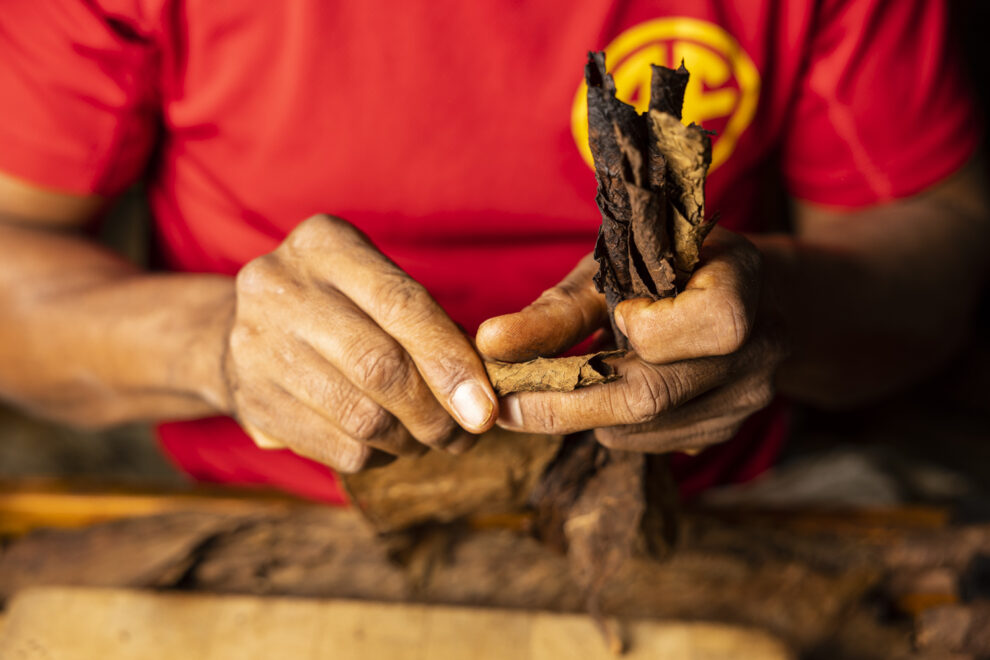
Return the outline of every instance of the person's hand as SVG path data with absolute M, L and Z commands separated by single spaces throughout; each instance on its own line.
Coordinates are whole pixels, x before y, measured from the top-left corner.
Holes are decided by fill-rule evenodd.
M 615 309 L 615 323 L 628 338 L 634 352 L 614 363 L 621 378 L 611 383 L 563 393 L 520 393 L 503 398 L 498 425 L 511 430 L 557 434 L 595 428 L 599 442 L 614 449 L 653 452 L 696 450 L 731 438 L 746 418 L 772 401 L 774 372 L 786 353 L 766 291 L 762 291 L 761 257 L 755 247 L 741 235 L 716 228 L 704 246 L 701 264 L 679 296 L 658 301 L 635 299 L 622 302 Z M 478 331 L 477 346 L 484 356 L 505 361 L 521 361 L 560 353 L 602 327 L 608 318 L 604 300 L 591 283 L 598 266 L 589 255 L 560 283 L 520 312 L 487 320 Z
M 245 265 L 236 278 L 236 306 L 224 363 L 229 410 L 260 447 L 287 448 L 344 472 L 354 472 L 384 458 L 375 449 L 395 455 L 419 453 L 430 447 L 457 452 L 466 450 L 475 440 L 461 429 L 477 434 L 491 428 L 497 415 L 497 400 L 480 359 L 470 341 L 422 287 L 376 249 L 360 231 L 340 219 L 317 215 L 301 223 L 276 250 Z

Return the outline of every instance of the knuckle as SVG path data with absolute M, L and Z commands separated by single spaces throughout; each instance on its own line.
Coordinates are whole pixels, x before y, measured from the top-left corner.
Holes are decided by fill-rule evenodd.
M 626 395 L 625 404 L 630 414 L 632 423 L 641 423 L 646 422 L 654 418 L 659 413 L 657 400 L 647 392 L 640 392 Z
M 743 404 L 746 408 L 754 411 L 762 409 L 768 406 L 773 400 L 776 393 L 772 381 L 765 380 L 749 388 L 745 392 Z
M 694 433 L 688 433 L 671 441 L 670 448 L 682 450 L 687 449 L 698 449 L 725 442 L 733 438 L 738 430 L 739 424 L 722 427 L 714 430 Z
M 742 302 L 734 297 L 726 295 L 718 298 L 714 304 L 713 321 L 711 325 L 712 353 L 719 355 L 728 355 L 736 352 L 744 346 L 750 335 L 751 330 L 750 323 Z
M 575 315 L 583 327 L 593 327 L 597 321 L 594 317 L 595 311 L 589 303 L 587 286 L 569 279 L 553 287 L 544 291 L 536 301 L 536 305 L 551 309 L 567 310 L 569 315 Z
M 577 301 L 577 295 L 573 286 L 566 283 L 561 283 L 542 292 L 538 299 L 542 303 L 552 305 L 562 305 L 566 306 L 575 304 Z
M 670 451 L 677 451 L 696 450 L 727 441 L 734 437 L 741 424 L 733 423 L 715 428 L 705 428 L 691 427 L 678 431 L 664 433 L 662 438 L 658 438 L 656 450 L 665 452 Z
M 322 255 L 342 249 L 346 238 L 356 234 L 355 228 L 349 223 L 339 218 L 324 214 L 316 214 L 301 222 L 284 240 L 279 249 L 291 254 L 307 253 L 318 250 Z
M 351 474 L 358 472 L 365 468 L 370 460 L 373 453 L 372 448 L 363 446 L 353 446 L 349 444 L 345 445 L 338 443 L 334 449 L 332 457 L 330 461 L 337 470 L 342 473 Z
M 741 425 L 741 422 L 728 425 L 714 431 L 701 438 L 703 446 L 722 443 L 731 439 L 736 435 Z
M 393 418 L 386 410 L 369 402 L 369 405 L 362 406 L 363 410 L 352 410 L 350 415 L 346 415 L 342 422 L 349 436 L 362 442 L 369 442 L 384 435 L 391 429 Z
M 477 444 L 477 438 L 470 435 L 459 435 L 456 439 L 449 444 L 446 448 L 448 452 L 454 455 L 461 455 L 471 450 Z
M 397 346 L 377 347 L 366 351 L 355 360 L 352 366 L 352 374 L 356 384 L 367 391 L 380 392 L 389 392 L 404 382 L 408 375 L 409 366 L 406 354 Z
M 271 254 L 266 254 L 247 263 L 238 273 L 235 279 L 235 285 L 239 294 L 252 295 L 269 291 L 279 276 L 278 258 Z
M 637 373 L 629 379 L 628 386 L 621 389 L 623 406 L 629 414 L 630 423 L 641 423 L 651 420 L 665 408 L 664 402 L 669 398 L 664 390 L 662 379 L 655 379 L 641 372 Z
M 228 344 L 231 354 L 239 356 L 249 351 L 254 344 L 256 337 L 256 332 L 248 326 L 241 324 L 237 324 L 231 330 L 228 337 Z
M 656 378 L 648 381 L 653 387 L 653 393 L 657 397 L 658 407 L 658 412 L 679 406 L 688 398 L 691 387 L 687 374 L 679 368 L 671 368 L 656 374 Z
M 247 382 L 241 381 L 234 394 L 237 421 L 242 424 L 246 424 L 256 428 L 269 428 L 277 425 L 277 420 L 273 420 L 268 403 L 270 399 L 270 388 L 260 385 L 256 382 Z
M 321 233 L 325 231 L 329 228 L 342 223 L 339 219 L 324 213 L 318 213 L 309 217 L 297 226 L 296 231 L 302 233 L 313 231 Z
M 646 362 L 654 364 L 662 363 L 665 360 L 666 356 L 660 348 L 661 344 L 653 336 L 649 329 L 638 323 L 628 323 L 627 329 L 629 333 L 628 339 L 632 348 L 640 358 Z
M 631 416 L 634 423 L 642 423 L 651 420 L 663 412 L 678 405 L 686 391 L 686 386 L 678 370 L 674 369 L 659 370 L 651 369 L 648 370 L 637 370 L 625 376 L 628 381 L 628 387 L 623 389 L 624 403 Z
M 324 214 L 315 214 L 297 225 L 295 229 L 289 234 L 286 241 L 286 245 L 293 247 L 308 245 L 310 241 L 325 234 L 328 231 L 332 230 L 336 224 L 333 218 Z
M 375 298 L 378 311 L 383 318 L 392 319 L 402 319 L 403 323 L 414 325 L 423 320 L 428 316 L 432 308 L 433 302 L 432 298 L 422 286 L 403 273 L 402 272 L 383 274 L 375 292 Z
M 556 433 L 560 424 L 560 417 L 552 404 L 542 397 L 534 397 L 529 402 L 525 410 L 522 414 L 523 419 L 527 420 L 527 426 L 534 428 L 546 433 Z
M 444 447 L 451 443 L 459 434 L 459 428 L 449 415 L 444 414 L 436 420 L 431 422 L 422 430 L 417 433 L 417 439 L 427 445 L 434 447 Z
M 627 336 L 631 346 L 638 356 L 646 362 L 656 364 L 670 361 L 664 327 L 662 327 L 664 315 L 658 316 L 652 313 L 627 313 L 623 315 L 626 326 Z

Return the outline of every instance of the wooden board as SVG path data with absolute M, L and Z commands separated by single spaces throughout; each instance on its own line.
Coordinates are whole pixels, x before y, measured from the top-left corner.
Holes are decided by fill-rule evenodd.
M 77 660 L 194 658 L 207 660 L 280 658 L 309 659 L 437 659 L 450 658 L 544 660 L 561 658 L 612 659 L 593 623 L 585 616 L 502 610 L 478 609 L 335 600 L 325 601 L 292 599 L 50 587 L 25 590 L 12 601 L 0 639 L 0 657 L 24 659 L 73 658 Z M 717 624 L 645 621 L 626 622 L 622 629 L 629 643 L 628 660 L 644 658 L 676 658 L 684 660 L 781 660 L 792 657 L 782 644 L 762 632 Z

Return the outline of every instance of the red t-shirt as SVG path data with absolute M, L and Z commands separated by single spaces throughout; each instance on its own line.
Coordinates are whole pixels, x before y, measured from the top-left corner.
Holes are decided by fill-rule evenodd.
M 487 317 L 519 309 L 564 275 L 592 247 L 599 222 L 593 174 L 585 159 L 581 78 L 587 50 L 605 48 L 622 97 L 644 103 L 650 62 L 676 65 L 682 58 L 693 74 L 684 115 L 717 132 L 707 203 L 731 230 L 764 230 L 760 193 L 765 173 L 778 167 L 792 195 L 815 202 L 852 208 L 912 195 L 960 168 L 977 143 L 972 107 L 947 43 L 944 0 L 604 0 L 355 1 L 5 0 L 0 20 L 0 170 L 47 187 L 81 193 L 116 194 L 150 168 L 149 189 L 163 259 L 175 270 L 234 274 L 246 261 L 272 250 L 298 222 L 319 211 L 341 216 L 359 226 L 392 258 L 429 289 L 451 316 L 472 332 Z M 181 466 L 199 479 L 273 485 L 325 501 L 342 500 L 331 471 L 289 452 L 261 452 L 226 418 L 163 425 L 162 444 Z M 783 434 L 778 413 L 754 417 L 739 438 L 690 460 L 680 459 L 687 489 L 752 476 L 770 464 Z

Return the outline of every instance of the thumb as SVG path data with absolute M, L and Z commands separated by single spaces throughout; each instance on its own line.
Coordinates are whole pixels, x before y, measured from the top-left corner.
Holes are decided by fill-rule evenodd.
M 604 297 L 596 291 L 592 279 L 597 271 L 597 264 L 590 253 L 556 286 L 546 291 L 534 302 L 519 312 L 495 317 L 484 322 L 478 330 L 476 342 L 479 351 L 487 358 L 510 362 L 519 362 L 541 357 L 557 355 L 578 343 L 604 324 L 607 314 Z

